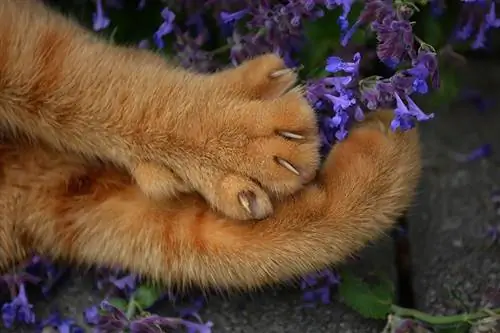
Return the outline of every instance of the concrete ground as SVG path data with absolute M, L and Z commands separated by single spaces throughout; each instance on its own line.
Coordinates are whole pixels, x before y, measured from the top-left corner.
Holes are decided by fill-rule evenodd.
M 435 110 L 436 118 L 421 128 L 425 160 L 427 164 L 417 202 L 409 214 L 410 224 L 410 234 L 413 256 L 413 275 L 416 305 L 420 309 L 438 314 L 448 314 L 472 310 L 487 303 L 494 290 L 500 291 L 500 245 L 492 245 L 485 234 L 490 225 L 500 225 L 500 217 L 495 211 L 495 207 L 492 201 L 492 192 L 500 187 L 500 65 L 478 63 L 469 65 L 460 75 L 466 77 L 471 88 L 478 89 L 488 99 L 489 107 L 482 111 L 476 109 L 465 103 L 458 103 Z M 470 152 L 484 144 L 491 144 L 493 149 L 491 157 L 462 164 L 451 158 L 449 154 Z

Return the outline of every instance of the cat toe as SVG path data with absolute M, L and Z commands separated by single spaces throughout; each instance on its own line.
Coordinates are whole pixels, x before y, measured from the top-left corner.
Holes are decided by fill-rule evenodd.
M 225 175 L 215 185 L 216 190 L 213 197 L 209 197 L 209 200 L 216 210 L 220 211 L 227 216 L 239 220 L 258 220 L 263 219 L 269 216 L 273 213 L 273 207 L 270 199 L 266 192 L 258 185 L 248 178 L 236 175 Z
M 298 190 L 314 178 L 319 167 L 320 161 L 319 147 L 320 143 L 315 113 L 304 98 L 299 89 L 294 89 L 277 99 L 270 101 L 263 101 L 253 105 L 249 103 L 244 114 L 253 119 L 263 119 L 259 121 L 253 121 L 247 130 L 252 132 L 253 137 L 246 146 L 246 150 L 242 155 L 242 159 L 238 167 L 238 171 L 259 182 L 266 190 L 279 196 L 292 193 Z
M 292 87 L 297 83 L 297 69 L 287 67 L 283 59 L 272 53 L 268 53 L 253 58 L 244 62 L 237 67 L 226 72 L 228 78 L 227 82 L 236 83 L 241 86 L 237 93 L 241 96 L 252 99 L 273 99 L 279 97 Z M 234 89 L 234 86 L 229 88 Z

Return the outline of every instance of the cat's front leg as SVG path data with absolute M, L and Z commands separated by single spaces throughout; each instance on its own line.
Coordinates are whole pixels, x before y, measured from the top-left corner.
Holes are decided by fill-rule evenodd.
M 273 214 L 272 197 L 282 198 L 299 190 L 315 177 L 319 164 L 319 140 L 315 114 L 305 99 L 301 90 L 296 88 L 274 98 L 245 98 L 225 85 L 209 79 L 199 84 L 206 78 L 194 75 L 182 85 L 177 85 L 176 99 L 164 100 L 167 112 L 150 115 L 140 139 L 144 144 L 137 144 L 138 166 L 132 167 L 132 172 L 142 190 L 153 198 L 160 199 L 171 194 L 171 188 L 165 188 L 161 167 L 156 170 L 157 177 L 143 176 L 144 161 L 161 161 L 158 165 L 171 170 L 190 188 L 202 195 L 214 209 L 232 218 L 243 220 L 261 219 Z M 155 103 L 162 104 L 160 97 L 154 96 Z M 253 89 L 248 89 L 248 97 Z
M 5 133 L 25 136 L 34 141 L 39 141 L 60 152 L 68 152 L 112 163 L 128 170 L 145 193 L 152 197 L 167 198 L 178 192 L 193 191 L 201 193 L 214 208 L 231 217 L 246 220 L 266 217 L 273 212 L 269 196 L 284 196 L 296 191 L 314 176 L 319 163 L 316 122 L 313 111 L 298 91 L 282 94 L 295 81 L 290 73 L 281 71 L 282 61 L 274 56 L 264 56 L 246 63 L 223 80 L 218 76 L 196 74 L 171 66 L 162 66 L 158 58 L 148 53 L 108 44 L 72 21 L 38 2 L 6 0 L 0 2 L 0 47 L 3 53 L 0 58 L 0 129 Z

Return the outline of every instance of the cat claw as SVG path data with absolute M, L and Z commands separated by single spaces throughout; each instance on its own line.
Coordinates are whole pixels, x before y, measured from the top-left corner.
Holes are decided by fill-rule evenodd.
M 286 131 L 280 131 L 279 134 L 284 137 L 286 138 L 299 140 L 303 140 L 305 137 L 301 135 L 294 133 Z
M 252 209 L 253 206 L 252 202 L 255 203 L 255 195 L 253 192 L 249 191 L 243 191 L 238 194 L 238 199 L 240 203 L 243 207 L 251 216 L 255 216 L 255 209 Z
M 300 85 L 297 85 L 288 91 L 290 93 L 297 93 L 301 95 L 304 95 L 306 90 L 305 91 L 305 87 L 306 86 L 298 84 Z
M 284 69 L 278 70 L 270 74 L 270 77 L 273 78 L 277 78 L 294 72 L 294 69 L 292 68 L 286 68 Z
M 302 69 L 304 65 L 300 65 L 300 66 L 289 68 L 287 68 L 281 69 L 271 73 L 270 76 L 272 78 L 277 78 L 291 73 L 295 73 Z
M 287 161 L 278 157 L 275 157 L 275 161 L 279 164 L 284 167 L 298 176 L 300 176 L 300 172 L 291 164 Z

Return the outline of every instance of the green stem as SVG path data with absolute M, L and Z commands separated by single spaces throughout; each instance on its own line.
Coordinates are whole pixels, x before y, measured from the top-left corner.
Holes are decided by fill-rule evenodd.
M 392 305 L 391 309 L 394 314 L 400 317 L 404 317 L 418 320 L 426 323 L 432 325 L 444 325 L 460 323 L 467 323 L 488 317 L 494 315 L 500 315 L 500 308 L 490 310 L 486 309 L 474 313 L 470 313 L 456 315 L 442 316 L 436 316 L 425 313 L 417 310 L 400 307 L 396 305 Z
M 420 45 L 421 48 L 428 48 L 431 52 L 436 53 L 436 52 L 435 48 L 431 45 L 427 43 L 416 35 L 414 35 L 414 37 Z
M 232 45 L 233 44 L 227 44 L 211 51 L 212 54 L 214 55 L 218 54 L 223 53 L 231 49 Z
M 115 43 L 115 36 L 117 32 L 118 27 L 116 27 L 118 26 L 114 27 L 110 35 L 109 40 L 110 43 L 113 44 Z
M 210 51 L 213 55 L 217 55 L 218 54 L 223 53 L 229 50 L 233 47 L 233 45 L 232 43 L 228 43 L 218 48 L 211 51 Z M 257 38 L 264 34 L 267 30 L 266 28 L 260 28 L 256 33 L 254 37 L 255 38 Z
M 134 295 L 132 295 L 129 301 L 127 309 L 126 316 L 129 320 L 132 319 L 135 314 L 136 308 L 136 304 Z

